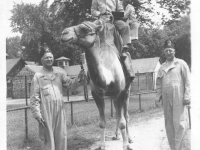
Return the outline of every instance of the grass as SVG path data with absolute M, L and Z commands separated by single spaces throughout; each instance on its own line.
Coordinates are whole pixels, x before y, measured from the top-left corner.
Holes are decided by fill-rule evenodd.
M 68 139 L 68 150 L 77 150 L 81 149 L 82 150 L 86 149 L 95 142 L 99 140 L 98 135 L 99 137 L 99 129 L 98 125 L 99 115 L 97 107 L 94 101 L 92 100 L 88 102 L 83 101 L 81 102 L 73 103 L 73 109 L 74 125 L 71 124 L 71 106 L 69 103 L 65 105 L 66 109 L 67 117 Z M 7 113 L 7 150 L 27 150 L 25 149 L 33 150 L 41 150 L 41 144 L 38 135 L 38 124 L 34 118 L 33 120 L 30 110 L 28 110 L 28 137 L 29 137 L 27 141 L 25 141 L 25 119 L 24 110 L 20 110 L 16 111 Z M 146 116 L 149 117 L 154 113 L 160 109 L 154 109 L 154 104 L 155 94 L 146 94 L 141 97 L 142 101 L 142 111 L 139 110 L 138 96 L 131 96 L 130 99 L 129 110 L 130 118 L 130 122 L 135 122 L 139 121 Z M 116 126 L 115 116 L 112 119 L 111 114 L 111 103 L 109 99 L 105 100 L 106 111 L 105 111 L 107 119 L 107 135 L 113 135 L 115 126 Z M 7 109 L 25 106 L 23 105 L 11 105 L 6 107 Z M 115 114 L 115 110 L 114 113 Z

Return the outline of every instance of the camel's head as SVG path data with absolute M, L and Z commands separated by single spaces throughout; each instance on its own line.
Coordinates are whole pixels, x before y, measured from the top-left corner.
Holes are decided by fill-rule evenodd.
M 98 21 L 94 21 L 96 22 L 84 22 L 76 26 L 74 26 L 67 28 L 62 31 L 61 40 L 62 42 L 73 43 L 77 44 L 81 46 L 88 47 L 94 43 L 97 35 L 97 33 L 102 27 L 101 23 Z

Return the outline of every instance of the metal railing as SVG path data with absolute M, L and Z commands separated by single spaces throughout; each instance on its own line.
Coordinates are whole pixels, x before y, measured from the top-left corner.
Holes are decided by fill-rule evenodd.
M 23 105 L 23 106 L 11 108 L 7 107 L 7 124 L 8 128 L 7 129 L 7 133 L 8 150 L 10 145 L 17 145 L 12 143 L 15 139 L 20 140 L 20 138 L 24 136 L 24 141 L 28 141 L 30 139 L 35 138 L 37 132 L 38 133 L 37 121 L 32 118 L 28 103 L 28 96 L 30 91 L 28 90 L 27 85 L 27 78 L 25 75 L 24 80 L 25 80 L 24 84 L 25 90 L 24 89 L 25 101 Z M 68 123 L 67 123 L 69 127 L 74 125 L 79 126 L 92 123 L 98 121 L 99 117 L 98 109 L 97 108 L 95 103 L 93 99 L 90 94 L 90 100 L 86 103 L 84 99 L 84 96 L 82 96 L 82 99 L 76 100 L 72 100 L 72 98 L 77 96 L 69 96 L 69 91 L 67 91 L 68 95 L 65 99 L 65 107 L 67 112 L 66 112 L 69 119 L 68 118 Z M 130 95 L 130 100 L 129 105 L 130 103 L 129 111 L 142 111 L 143 109 L 147 109 L 151 107 L 154 107 L 155 101 L 155 99 L 142 100 L 142 95 L 151 94 L 155 94 L 155 91 L 151 90 L 140 91 L 140 86 L 138 86 L 138 92 L 132 92 Z M 114 117 L 113 99 L 111 97 L 107 96 L 104 98 L 106 99 L 105 104 L 106 102 L 106 115 L 112 117 L 110 118 Z M 23 132 L 19 134 L 19 137 L 14 138 L 12 135 L 18 135 L 14 132 Z M 143 81 L 146 85 L 147 81 Z M 138 76 L 138 81 L 140 80 Z M 145 103 L 150 103 L 146 106 L 147 104 Z M 139 85 L 140 81 L 138 84 Z

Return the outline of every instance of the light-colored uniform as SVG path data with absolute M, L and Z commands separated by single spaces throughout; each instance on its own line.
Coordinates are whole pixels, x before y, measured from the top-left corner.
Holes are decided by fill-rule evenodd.
M 64 108 L 64 104 L 62 90 L 62 86 L 65 86 L 71 89 L 75 89 L 79 86 L 78 79 L 76 78 L 72 80 L 63 73 L 55 70 L 54 68 L 53 70 L 53 74 L 52 78 L 49 78 L 45 73 L 44 75 L 43 70 L 42 70 L 34 75 L 34 77 L 32 81 L 31 90 L 31 95 L 30 104 L 32 113 L 34 118 L 41 117 L 44 119 L 45 124 L 44 128 L 40 123 L 39 126 L 39 136 L 43 143 L 43 147 L 42 150 L 67 150 L 67 125 L 66 114 Z
M 138 29 L 140 24 L 138 22 L 136 18 L 135 10 L 133 6 L 130 4 L 129 3 L 126 7 L 124 14 L 124 17 L 127 18 L 128 18 L 128 23 L 132 23 L 133 21 L 134 25 L 133 28 L 131 25 L 130 28 L 130 34 L 131 40 L 138 39 Z
M 190 72 L 188 66 L 185 61 L 181 60 L 182 59 L 175 58 L 174 61 L 170 67 L 167 67 L 167 64 L 165 63 L 162 65 L 158 73 L 156 86 L 157 88 L 157 93 L 158 91 L 157 97 L 158 97 L 162 96 L 164 111 L 165 123 L 166 131 L 170 147 L 173 150 L 190 150 L 190 136 L 188 111 L 187 107 L 183 105 L 183 100 L 190 100 Z
M 114 11 L 120 12 L 124 12 L 123 5 L 122 6 L 122 1 L 118 0 L 92 0 L 91 11 L 92 16 L 97 17 L 101 16 L 99 15 L 101 14 L 108 13 L 112 13 Z M 115 26 L 121 36 L 123 41 L 123 45 L 127 45 L 127 44 L 131 43 L 130 34 L 130 29 L 128 23 L 125 22 L 121 20 L 115 20 L 114 23 Z M 108 17 L 110 18 L 110 16 L 105 16 Z

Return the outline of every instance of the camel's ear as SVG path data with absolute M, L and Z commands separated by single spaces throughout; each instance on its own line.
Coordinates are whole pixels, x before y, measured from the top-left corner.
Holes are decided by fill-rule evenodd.
M 91 29 L 82 24 L 81 25 L 80 23 L 79 28 L 81 31 L 82 32 L 86 33 L 91 31 Z

